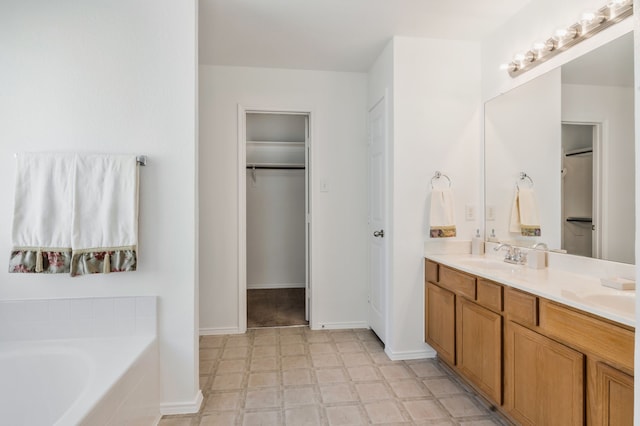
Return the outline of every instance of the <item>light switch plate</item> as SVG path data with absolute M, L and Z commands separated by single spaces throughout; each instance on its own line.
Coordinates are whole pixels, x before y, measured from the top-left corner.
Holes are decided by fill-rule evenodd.
M 491 205 L 487 205 L 486 210 L 486 220 L 489 221 L 495 221 L 495 206 Z
M 473 205 L 467 204 L 465 207 L 465 215 L 466 221 L 471 221 L 475 220 L 475 206 Z

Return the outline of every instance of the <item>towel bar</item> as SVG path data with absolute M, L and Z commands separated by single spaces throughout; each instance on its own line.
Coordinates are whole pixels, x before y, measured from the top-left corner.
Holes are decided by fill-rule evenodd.
M 528 180 L 530 184 L 530 188 L 533 188 L 534 184 L 532 178 L 524 172 L 520 172 L 518 181 L 516 183 L 517 188 L 519 189 L 519 184 L 517 183 L 522 182 Z
M 136 157 L 137 164 L 141 166 L 146 166 L 147 162 L 147 156 L 145 155 L 140 155 Z M 14 158 L 17 158 L 18 154 L 16 153 L 14 153 Z

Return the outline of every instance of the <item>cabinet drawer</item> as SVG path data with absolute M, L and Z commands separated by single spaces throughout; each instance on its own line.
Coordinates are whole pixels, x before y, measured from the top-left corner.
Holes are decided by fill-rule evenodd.
M 496 283 L 479 278 L 477 282 L 477 303 L 495 312 L 501 312 L 503 307 L 503 287 Z
M 627 369 L 633 372 L 634 364 L 634 332 L 594 317 L 573 310 L 543 299 L 540 304 L 540 328 L 548 335 L 575 347 L 587 353 L 591 353 Z
M 504 308 L 505 312 L 510 318 L 512 320 L 523 325 L 534 327 L 538 325 L 538 298 L 532 295 L 510 288 L 506 288 L 504 292 Z
M 452 269 L 445 266 L 440 265 L 439 272 L 439 283 L 443 286 L 458 294 L 474 300 L 476 295 L 476 278 L 461 272 Z
M 432 261 L 426 259 L 425 264 L 425 274 L 426 280 L 427 282 L 438 283 L 438 264 Z

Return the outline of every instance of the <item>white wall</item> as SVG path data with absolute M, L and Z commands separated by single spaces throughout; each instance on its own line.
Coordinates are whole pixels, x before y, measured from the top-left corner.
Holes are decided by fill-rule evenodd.
M 603 151 L 603 175 L 607 177 L 602 190 L 602 206 L 605 211 L 603 215 L 602 232 L 603 237 L 602 246 L 604 259 L 627 263 L 634 263 L 635 207 L 633 197 L 628 194 L 635 194 L 634 129 L 634 90 L 630 87 L 596 86 L 562 84 L 562 121 L 602 123 Z
M 247 288 L 286 288 L 305 287 L 305 227 L 305 170 L 301 169 L 284 170 L 276 169 L 258 169 L 254 171 L 247 170 L 246 183 L 247 241 Z M 255 182 L 252 176 L 255 172 Z
M 238 295 L 238 157 L 238 106 L 311 111 L 312 162 L 311 166 L 312 228 L 312 286 L 311 327 L 362 327 L 367 325 L 366 298 L 367 261 L 366 240 L 366 81 L 366 74 L 234 67 L 200 66 L 200 217 L 201 221 L 200 252 L 203 260 L 200 271 L 200 326 L 203 333 L 240 332 Z M 319 180 L 327 180 L 329 192 L 319 192 Z
M 640 222 L 638 218 L 638 212 L 640 212 L 640 174 L 638 166 L 640 163 L 640 87 L 637 82 L 640 82 L 640 15 L 636 13 L 632 19 L 634 31 L 634 80 L 635 84 L 634 97 L 635 148 L 635 206 L 636 216 L 635 239 L 635 263 L 640 265 Z M 640 425 L 640 381 L 634 381 L 634 425 Z M 634 371 L 640 371 L 640 356 L 634 356 Z M 636 298 L 636 323 L 640 317 L 640 298 Z M 636 334 L 635 345 L 635 354 L 640 354 L 640 339 Z M 639 10 L 640 6 L 640 0 L 634 0 L 634 10 Z M 640 269 L 636 266 L 636 282 L 640 282 Z
M 457 239 L 470 240 L 482 220 L 464 221 L 465 204 L 476 206 L 476 215 L 482 199 L 478 188 L 482 109 L 481 105 L 480 47 L 480 43 L 395 37 L 393 41 L 393 90 L 392 195 L 392 275 L 390 287 L 390 323 L 387 353 L 394 358 L 407 358 L 424 356 L 432 352 L 424 342 L 424 242 L 429 234 L 430 181 L 437 169 L 450 177 L 455 198 Z
M 22 151 L 64 151 L 145 154 L 149 156 L 148 167 L 141 169 L 140 194 L 139 264 L 137 272 L 71 278 L 67 275 L 7 274 L 7 268 L 0 268 L 0 300 L 16 299 L 149 295 L 159 296 L 159 338 L 162 397 L 166 410 L 180 403 L 195 405 L 198 389 L 195 291 L 198 286 L 194 267 L 196 256 L 195 189 L 197 34 L 197 2 L 162 0 L 152 3 L 137 0 L 77 1 L 16 0 L 0 3 L 0 38 L 2 46 L 0 60 L 0 178 L 3 183 L 0 196 L 5 202 L 0 205 L 0 251 L 9 257 L 15 161 L 13 154 Z

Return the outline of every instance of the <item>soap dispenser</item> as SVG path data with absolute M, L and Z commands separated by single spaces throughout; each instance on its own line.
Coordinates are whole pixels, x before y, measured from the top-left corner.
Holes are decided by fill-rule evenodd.
M 471 251 L 472 255 L 483 255 L 484 253 L 484 242 L 481 236 L 480 235 L 479 229 L 476 229 L 476 234 L 474 238 L 472 238 Z

